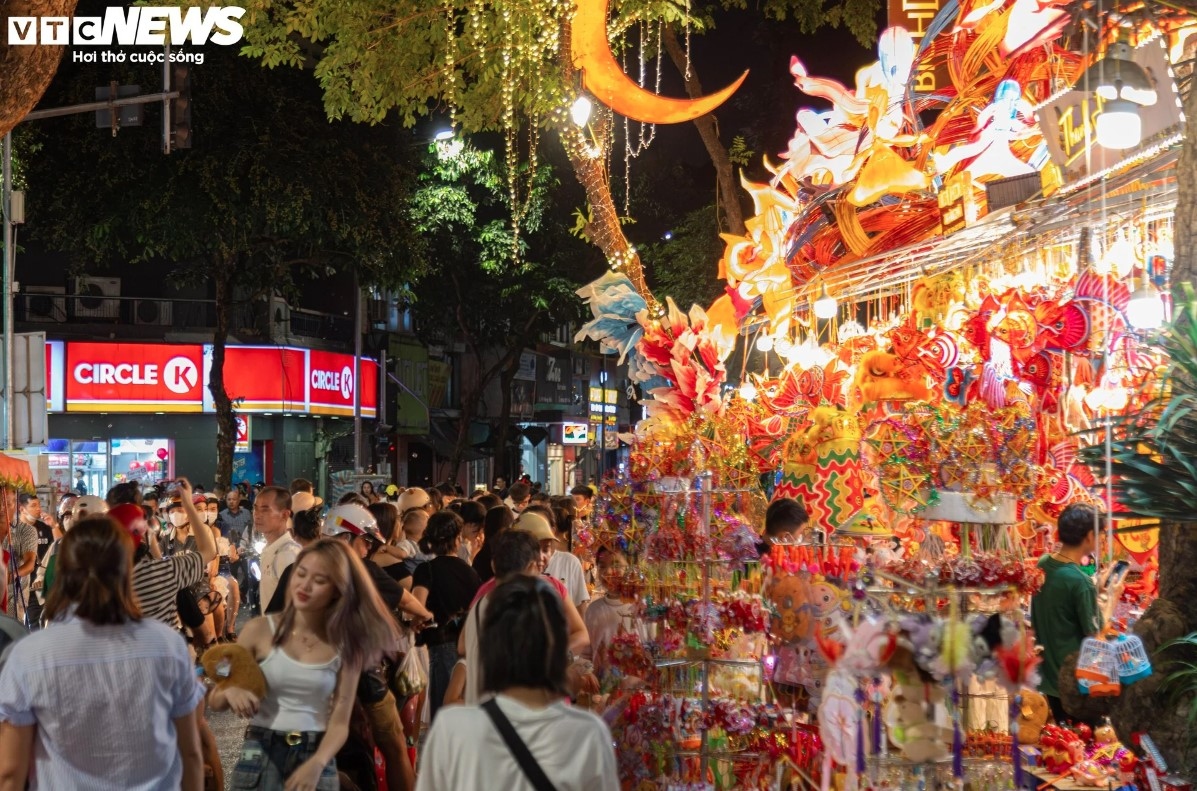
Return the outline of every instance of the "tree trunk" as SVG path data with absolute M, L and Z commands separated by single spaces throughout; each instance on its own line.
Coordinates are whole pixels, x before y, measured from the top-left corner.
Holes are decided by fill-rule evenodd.
M 495 444 L 495 466 L 494 477 L 502 477 L 509 483 L 513 482 L 511 475 L 510 464 L 511 460 L 507 442 L 511 421 L 511 392 L 515 374 L 519 364 L 503 368 L 500 377 L 502 398 Z
M 214 487 L 226 489 L 230 488 L 236 435 L 236 421 L 232 402 L 226 391 L 223 376 L 226 346 L 229 332 L 233 274 L 236 270 L 236 261 L 217 256 L 212 273 L 215 289 L 215 327 L 213 335 L 212 361 L 208 387 L 213 399 L 216 411 L 217 427 L 216 445 L 217 461 Z M 264 471 L 266 479 L 270 478 L 270 471 Z
M 716 170 L 717 182 L 717 205 L 723 216 L 725 232 L 739 236 L 745 235 L 746 230 L 740 198 L 741 193 L 727 149 L 720 140 L 717 120 L 713 113 L 696 118 L 693 122 Z M 684 81 L 688 95 L 692 98 L 703 96 L 703 88 L 692 63 L 687 70 L 686 55 L 673 26 L 665 26 L 663 38 L 664 48 Z
M 6 29 L 0 32 L 0 136 L 7 134 L 37 105 L 55 74 L 66 48 L 62 46 L 42 46 L 10 45 Z M 3 6 L 5 27 L 10 17 L 70 17 L 74 15 L 78 0 L 5 0 Z M 36 23 L 30 35 L 39 34 Z

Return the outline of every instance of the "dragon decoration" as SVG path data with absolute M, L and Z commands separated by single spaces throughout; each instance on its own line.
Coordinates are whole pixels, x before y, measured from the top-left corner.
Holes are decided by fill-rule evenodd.
M 755 206 L 743 236 L 728 235 L 718 271 L 726 292 L 710 306 L 682 312 L 670 299 L 654 312 L 616 262 L 604 276 L 580 290 L 594 317 L 578 332 L 628 363 L 631 380 L 640 386 L 650 418 L 637 427 L 637 438 L 690 453 L 690 442 L 675 440 L 680 427 L 704 426 L 704 436 L 732 437 L 742 475 L 772 474 L 776 493 L 801 497 L 818 525 L 834 530 L 862 511 L 876 514 L 913 549 L 930 536 L 912 517 L 935 502 L 938 491 L 965 491 L 982 500 L 1004 494 L 1018 498 L 1018 515 L 1027 539 L 1071 501 L 1089 498 L 1094 479 L 1079 463 L 1071 434 L 1097 417 L 1148 400 L 1161 362 L 1136 341 L 1125 318 L 1128 274 L 1141 272 L 1161 285 L 1172 245 L 1160 233 L 1142 235 L 1125 261 L 1091 261 L 1085 236 L 1061 260 L 1030 273 L 1025 261 L 992 261 L 986 270 L 932 274 L 916 281 L 902 310 L 881 311 L 865 326 L 854 320 L 831 324 L 829 343 L 816 343 L 813 326 L 800 324 L 799 295 L 823 274 L 863 258 L 943 235 L 937 190 L 959 184 L 984 213 L 985 185 L 993 180 L 1040 172 L 1048 157 L 1032 108 L 1078 77 L 1086 58 L 1058 43 L 1069 18 L 1061 3 L 1036 0 L 967 0 L 946 5 L 917 48 L 908 32 L 892 27 L 879 36 L 879 60 L 857 72 L 855 88 L 812 75 L 797 57 L 789 67 L 799 92 L 831 103 L 830 111 L 799 110 L 793 137 L 777 162 L 766 160 L 770 183 L 742 182 Z M 724 362 L 749 323 L 774 338 L 804 338 L 780 353 L 788 363 L 780 373 L 750 377 L 750 395 L 737 395 L 727 386 Z M 913 74 L 928 67 L 946 70 L 952 84 L 929 95 L 912 90 Z M 940 111 L 930 126 L 919 120 L 924 110 Z

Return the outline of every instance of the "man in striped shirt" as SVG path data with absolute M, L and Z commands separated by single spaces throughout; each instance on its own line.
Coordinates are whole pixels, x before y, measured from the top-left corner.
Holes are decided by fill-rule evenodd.
M 158 543 L 156 531 L 146 530 L 146 542 L 137 552 L 133 574 L 133 588 L 144 617 L 157 619 L 176 629 L 181 628 L 177 607 L 177 597 L 180 590 L 195 584 L 206 578 L 208 565 L 216 556 L 216 545 L 211 529 L 194 529 L 196 551 L 185 550 L 164 558 Z M 204 526 L 193 502 L 192 488 L 186 479 L 179 478 L 179 493 L 183 507 L 191 524 Z

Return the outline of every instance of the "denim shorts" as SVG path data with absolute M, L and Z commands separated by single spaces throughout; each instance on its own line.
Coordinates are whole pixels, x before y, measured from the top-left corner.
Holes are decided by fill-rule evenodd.
M 313 755 L 319 746 L 323 732 L 281 732 L 253 726 L 247 728 L 240 756 L 233 771 L 231 789 L 259 789 L 263 791 L 281 791 L 288 776 Z M 338 791 L 340 786 L 337 773 L 335 759 L 324 767 L 316 787 L 318 791 Z

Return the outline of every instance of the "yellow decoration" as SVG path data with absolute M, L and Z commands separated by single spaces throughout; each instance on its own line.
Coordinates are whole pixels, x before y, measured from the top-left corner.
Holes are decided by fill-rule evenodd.
M 747 76 L 747 70 L 732 84 L 712 94 L 696 99 L 673 99 L 660 96 L 642 88 L 627 76 L 611 51 L 607 33 L 608 0 L 579 0 L 572 22 L 571 35 L 571 53 L 574 66 L 583 72 L 583 86 L 606 106 L 625 117 L 645 123 L 683 123 L 708 114 L 725 102 L 738 88 Z

